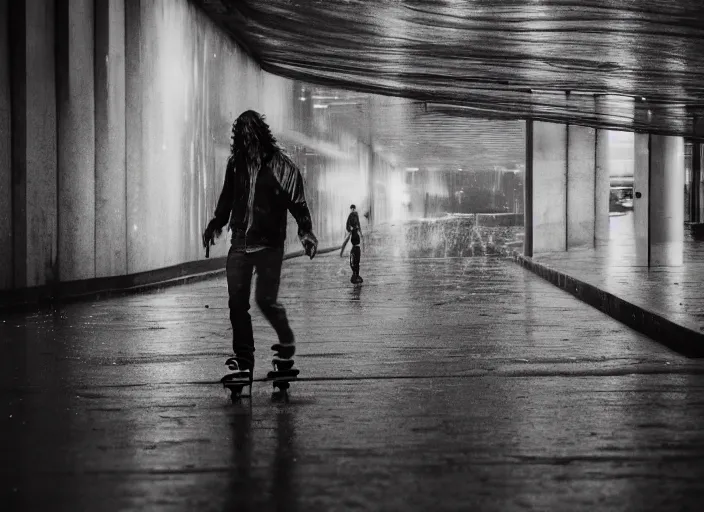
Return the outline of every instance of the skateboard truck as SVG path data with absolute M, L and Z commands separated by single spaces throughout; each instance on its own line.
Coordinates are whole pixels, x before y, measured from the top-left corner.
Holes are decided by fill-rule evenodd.
M 272 362 L 273 370 L 267 373 L 267 380 L 272 381 L 274 390 L 272 397 L 273 400 L 279 400 L 288 401 L 288 391 L 291 381 L 296 380 L 300 370 L 293 368 L 294 362 L 292 359 L 281 359 L 275 356 Z
M 234 357 L 227 359 L 226 364 L 233 373 L 225 375 L 221 380 L 222 383 L 225 388 L 230 390 L 231 396 L 231 400 L 234 402 L 243 396 L 251 396 L 252 392 L 252 376 L 250 370 L 241 370 L 238 362 Z M 249 395 L 242 395 L 243 388 L 249 386 Z

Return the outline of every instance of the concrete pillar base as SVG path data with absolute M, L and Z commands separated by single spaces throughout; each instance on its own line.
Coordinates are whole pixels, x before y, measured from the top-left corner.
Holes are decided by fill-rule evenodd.
M 684 242 L 667 242 L 669 243 L 654 244 L 650 246 L 650 267 L 665 266 L 683 266 Z

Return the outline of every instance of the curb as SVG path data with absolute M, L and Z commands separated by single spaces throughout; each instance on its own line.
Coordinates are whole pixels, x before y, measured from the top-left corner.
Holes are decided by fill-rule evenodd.
M 571 276 L 534 260 L 515 251 L 504 250 L 504 254 L 523 267 L 589 305 L 596 308 L 622 323 L 679 353 L 692 358 L 699 358 L 704 357 L 704 334 L 698 331 L 674 322 L 657 313 L 653 312 L 601 289 L 591 284 Z
M 165 268 L 133 274 L 59 283 L 55 285 L 4 291 L 0 292 L 0 313 L 20 312 L 80 301 L 95 300 L 154 291 L 174 286 L 202 281 L 220 276 L 225 274 L 226 256 L 205 260 L 199 260 Z M 304 256 L 304 250 L 284 254 L 284 260 Z M 340 246 L 317 250 L 318 255 L 340 250 Z

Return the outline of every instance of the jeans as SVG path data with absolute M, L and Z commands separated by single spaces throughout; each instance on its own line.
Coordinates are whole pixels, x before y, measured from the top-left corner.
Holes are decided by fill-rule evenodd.
M 359 274 L 361 254 L 361 250 L 359 245 L 354 245 L 350 251 L 350 267 L 355 275 Z
M 294 342 L 294 335 L 289 325 L 284 307 L 277 301 L 283 257 L 283 249 L 267 248 L 248 253 L 230 248 L 226 267 L 229 298 L 230 318 L 233 331 L 233 351 L 241 366 L 253 369 L 254 363 L 254 344 L 249 302 L 253 271 L 256 267 L 257 277 L 255 296 L 256 303 L 277 334 L 280 344 L 290 344 Z

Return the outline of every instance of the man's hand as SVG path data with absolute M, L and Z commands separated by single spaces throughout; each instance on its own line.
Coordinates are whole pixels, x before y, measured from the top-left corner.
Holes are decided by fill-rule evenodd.
M 215 245 L 215 238 L 220 236 L 221 232 L 221 229 L 217 227 L 215 219 L 212 219 L 208 224 L 202 236 L 202 240 L 203 246 L 206 250 L 206 257 L 209 257 L 209 252 L 210 246 Z
M 311 260 L 314 258 L 317 252 L 318 240 L 312 232 L 310 232 L 299 236 L 301 242 L 304 248 L 305 254 L 308 255 Z

